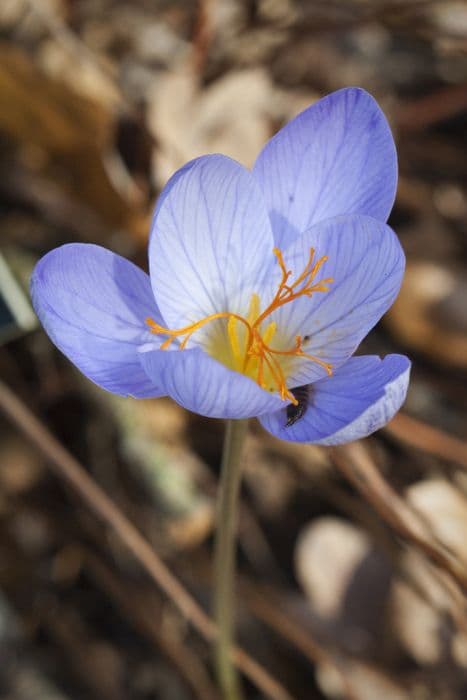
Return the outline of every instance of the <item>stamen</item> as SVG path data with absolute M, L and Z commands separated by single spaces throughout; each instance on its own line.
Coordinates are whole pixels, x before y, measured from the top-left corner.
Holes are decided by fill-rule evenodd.
M 252 294 L 246 318 L 231 312 L 221 312 L 212 314 L 197 322 L 176 330 L 164 328 L 148 317 L 146 320 L 151 333 L 168 336 L 159 347 L 163 350 L 167 350 L 175 339 L 180 339 L 179 349 L 183 350 L 194 333 L 209 322 L 218 319 L 227 319 L 227 333 L 234 369 L 254 378 L 262 389 L 266 389 L 265 368 L 267 368 L 281 398 L 297 406 L 298 401 L 294 394 L 287 387 L 286 378 L 279 357 L 301 357 L 314 362 L 325 369 L 330 377 L 333 365 L 302 351 L 302 336 L 296 336 L 294 347 L 288 350 L 273 349 L 270 344 L 277 331 L 277 323 L 272 320 L 262 332 L 261 325 L 275 310 L 303 296 L 310 297 L 316 292 L 327 292 L 334 278 L 326 278 L 313 284 L 315 277 L 329 257 L 325 256 L 314 262 L 315 249 L 311 248 L 308 261 L 302 273 L 290 285 L 288 282 L 292 272 L 286 268 L 282 252 L 277 248 L 273 249 L 281 271 L 281 280 L 272 302 L 261 312 L 261 302 L 257 293 Z M 246 331 L 240 334 L 237 321 L 242 324 Z
M 274 336 L 276 332 L 277 328 L 277 323 L 273 321 L 267 327 L 264 333 L 263 338 L 263 343 L 265 346 L 269 344 Z
M 262 354 L 258 359 L 258 363 L 257 382 L 260 387 L 264 389 L 266 388 L 265 382 L 264 379 L 264 357 Z
M 228 320 L 227 327 L 228 335 L 233 354 L 237 367 L 241 366 L 242 359 L 240 347 L 237 332 L 237 319 L 232 315 Z
M 251 297 L 249 309 L 246 319 L 251 326 L 259 315 L 260 313 L 260 303 L 261 305 L 260 299 L 257 293 L 253 293 Z
M 267 365 L 278 387 L 280 398 L 284 400 L 287 395 L 287 387 L 286 387 L 282 371 L 278 363 L 266 354 L 264 354 L 263 358 Z

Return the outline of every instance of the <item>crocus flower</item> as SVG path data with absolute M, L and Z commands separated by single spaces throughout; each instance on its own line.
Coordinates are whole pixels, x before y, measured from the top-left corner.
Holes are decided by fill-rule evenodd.
M 368 332 L 392 304 L 401 285 L 405 257 L 395 234 L 385 223 L 393 204 L 397 179 L 396 149 L 386 119 L 373 98 L 361 89 L 351 88 L 337 91 L 309 107 L 274 136 L 260 153 L 251 172 L 227 156 L 209 155 L 195 159 L 176 172 L 161 194 L 154 213 L 149 248 L 150 276 L 125 259 L 101 247 L 88 244 L 69 244 L 49 252 L 36 266 L 31 285 L 34 307 L 51 340 L 89 378 L 109 392 L 141 398 L 167 395 L 191 411 L 216 418 L 245 418 L 257 415 L 265 428 L 281 439 L 332 445 L 364 437 L 386 423 L 400 407 L 406 394 L 411 363 L 402 355 L 351 357 Z

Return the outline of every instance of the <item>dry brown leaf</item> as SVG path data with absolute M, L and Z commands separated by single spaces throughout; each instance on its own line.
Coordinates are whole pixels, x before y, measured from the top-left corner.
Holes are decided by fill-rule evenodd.
M 337 517 L 322 517 L 313 521 L 302 531 L 296 544 L 295 557 L 295 565 L 297 576 L 313 607 L 321 616 L 333 617 L 338 615 L 346 591 L 357 568 L 368 554 L 371 547 L 370 540 L 363 530 Z
M 22 440 L 13 436 L 5 438 L 4 436 L 0 450 L 0 489 L 6 495 L 10 496 L 26 492 L 32 489 L 42 477 L 43 471 L 42 463 L 35 450 Z
M 429 563 L 414 550 L 408 550 L 400 563 L 406 578 L 395 583 L 392 595 L 393 619 L 396 632 L 403 647 L 419 664 L 434 664 L 440 662 L 449 652 L 457 663 L 463 666 L 467 664 L 467 631 L 461 628 L 456 629 L 450 621 L 453 609 L 462 621 L 466 612 L 451 597 L 447 588 Z M 450 550 L 461 561 L 467 563 L 465 544 L 467 533 L 467 498 L 451 484 L 443 479 L 429 479 L 415 484 L 408 488 L 406 494 L 408 501 L 423 517 L 436 538 Z
M 136 233 L 146 228 L 146 217 L 121 195 L 110 174 L 112 161 L 114 117 L 105 105 L 79 96 L 63 84 L 44 75 L 34 64 L 26 53 L 3 42 L 0 46 L 0 129 L 19 146 L 23 155 L 23 162 L 36 169 L 40 168 L 42 176 L 56 182 L 84 206 L 90 208 L 106 224 L 119 229 L 128 229 Z
M 351 685 L 354 697 L 360 700 L 408 700 L 412 696 L 401 686 L 397 682 L 381 671 L 367 664 L 353 660 L 346 670 L 346 678 Z M 345 697 L 341 678 L 338 677 L 334 669 L 327 666 L 319 666 L 317 672 L 317 682 L 327 697 L 339 699 Z
M 467 550 L 465 545 L 467 538 L 467 498 L 454 486 L 443 479 L 430 479 L 412 485 L 406 492 L 409 503 L 422 515 L 439 541 L 455 554 L 467 567 Z
M 219 152 L 232 157 L 248 167 L 252 165 L 259 151 L 271 135 L 272 122 L 286 121 L 314 101 L 316 95 L 291 92 L 286 96 L 274 86 L 268 72 L 263 68 L 245 69 L 232 72 L 206 88 L 200 89 L 197 79 L 188 67 L 175 73 L 169 73 L 157 83 L 149 100 L 149 127 L 162 146 L 156 157 L 157 182 L 162 187 L 170 176 L 187 161 L 206 153 Z

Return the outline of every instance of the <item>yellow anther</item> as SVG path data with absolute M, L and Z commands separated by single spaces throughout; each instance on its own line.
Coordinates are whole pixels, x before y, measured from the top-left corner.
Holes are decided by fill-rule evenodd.
M 271 341 L 275 334 L 277 329 L 277 323 L 273 321 L 267 326 L 267 327 L 263 335 L 263 343 L 264 345 L 268 345 Z
M 151 319 L 146 319 L 152 333 L 168 337 L 161 343 L 161 349 L 168 349 L 175 339 L 180 339 L 179 349 L 183 350 L 194 333 L 209 322 L 218 319 L 227 319 L 227 328 L 228 348 L 212 351 L 213 356 L 237 371 L 255 379 L 259 386 L 265 389 L 278 392 L 280 397 L 296 405 L 298 401 L 292 392 L 287 388 L 286 373 L 288 358 L 298 357 L 307 359 L 314 362 L 325 369 L 328 375 L 332 375 L 332 365 L 315 356 L 303 352 L 301 335 L 296 337 L 294 347 L 288 350 L 273 349 L 270 344 L 278 330 L 276 321 L 272 321 L 262 330 L 263 322 L 277 309 L 301 297 L 310 297 L 317 292 L 326 292 L 333 279 L 329 278 L 314 282 L 315 277 L 328 258 L 324 256 L 315 262 L 314 257 L 315 250 L 311 247 L 308 261 L 303 271 L 293 282 L 289 282 L 292 272 L 286 268 L 282 252 L 275 247 L 274 252 L 282 274 L 276 293 L 271 303 L 261 312 L 261 301 L 257 293 L 252 293 L 246 318 L 233 312 L 221 312 L 210 315 L 200 321 L 177 330 L 172 330 L 161 326 Z
M 260 304 L 261 304 L 259 296 L 257 293 L 253 293 L 251 297 L 248 313 L 246 319 L 251 326 L 260 314 Z
M 241 367 L 243 359 L 238 337 L 237 330 L 237 319 L 232 315 L 228 320 L 227 324 L 227 328 L 229 340 L 232 351 L 235 361 L 236 367 Z

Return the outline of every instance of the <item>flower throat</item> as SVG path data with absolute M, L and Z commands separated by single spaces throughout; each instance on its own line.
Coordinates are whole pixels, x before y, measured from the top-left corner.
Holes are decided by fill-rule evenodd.
M 276 322 L 272 320 L 265 326 L 268 317 L 277 309 L 301 297 L 310 297 L 316 292 L 327 292 L 333 279 L 327 278 L 314 283 L 316 275 L 329 257 L 325 256 L 314 262 L 315 251 L 311 247 L 308 261 L 303 271 L 293 283 L 289 283 L 292 272 L 286 269 L 282 253 L 277 247 L 273 251 L 281 270 L 282 277 L 272 302 L 262 312 L 260 299 L 256 292 L 252 294 L 249 310 L 246 317 L 230 312 L 214 313 L 195 323 L 176 330 L 164 328 L 150 318 L 145 319 L 152 333 L 167 336 L 160 346 L 162 350 L 168 349 L 175 339 L 180 339 L 179 349 L 183 350 L 194 333 L 208 323 L 220 319 L 227 319 L 227 343 L 214 342 L 208 351 L 213 357 L 229 367 L 255 380 L 261 388 L 271 391 L 277 391 L 282 399 L 297 405 L 298 401 L 292 392 L 287 388 L 286 379 L 288 366 L 293 358 L 305 358 L 316 363 L 325 369 L 332 376 L 332 365 L 303 351 L 302 346 L 304 341 L 300 335 L 296 336 L 294 347 L 284 350 L 272 348 L 270 344 L 278 330 Z

